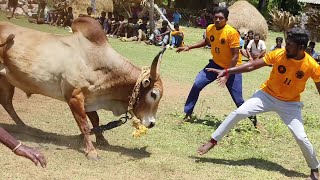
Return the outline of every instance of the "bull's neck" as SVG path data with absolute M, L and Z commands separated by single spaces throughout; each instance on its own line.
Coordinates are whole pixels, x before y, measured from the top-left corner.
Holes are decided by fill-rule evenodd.
M 132 93 L 132 91 L 141 72 L 141 69 L 135 66 L 130 62 L 126 59 L 118 54 L 117 55 L 113 54 L 113 58 L 117 59 L 110 70 L 110 71 L 104 74 L 104 86 L 102 89 L 102 93 L 110 94 L 114 95 L 113 99 L 121 101 L 127 103 Z
M 138 68 L 132 64 L 128 61 L 124 59 L 124 60 L 121 66 L 117 68 L 119 73 L 119 76 L 118 73 L 115 77 L 119 78 L 118 79 L 112 88 L 115 93 L 119 95 L 118 96 L 117 100 L 121 101 L 127 104 L 128 103 L 133 91 L 135 85 L 138 79 L 141 72 L 141 69 Z

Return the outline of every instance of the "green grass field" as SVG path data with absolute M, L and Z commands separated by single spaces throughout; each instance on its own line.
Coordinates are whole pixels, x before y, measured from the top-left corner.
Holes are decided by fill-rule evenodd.
M 230 112 L 236 108 L 227 90 L 220 87 L 215 83 L 211 84 L 202 91 L 195 112 L 197 119 L 192 122 L 178 127 L 177 123 L 183 116 L 183 108 L 185 101 L 196 75 L 206 64 L 211 55 L 209 49 L 197 49 L 183 53 L 176 53 L 172 50 L 166 50 L 161 67 L 161 75 L 165 89 L 164 95 L 159 105 L 157 124 L 146 136 L 136 139 L 130 137 L 133 130 L 129 123 L 105 133 L 105 137 L 109 140 L 110 145 L 96 146 L 101 157 L 100 161 L 90 161 L 85 158 L 83 151 L 83 141 L 78 137 L 79 132 L 78 128 L 67 105 L 62 102 L 38 95 L 34 95 L 28 99 L 18 89 L 14 99 L 14 105 L 21 118 L 32 128 L 26 129 L 17 128 L 4 109 L 0 107 L 0 125 L 12 133 L 26 144 L 39 148 L 47 156 L 48 164 L 46 169 L 33 166 L 31 162 L 16 156 L 3 146 L 0 147 L 0 154 L 2 170 L 0 174 L 1 179 L 146 179 L 150 180 L 167 179 L 248 179 L 305 179 L 309 174 L 309 170 L 299 148 L 287 128 L 275 113 L 265 113 L 257 116 L 267 131 L 265 135 L 254 129 L 249 120 L 244 120 L 235 127 L 217 146 L 204 156 L 197 155 L 196 150 L 201 144 L 209 139 L 211 134 Z M 320 144 L 317 140 L 320 136 L 319 108 L 320 104 L 319 97 L 313 82 L 309 80 L 305 92 L 301 95 L 304 102 L 303 116 L 307 133 L 316 150 L 320 155 Z M 155 55 L 160 51 L 160 47 L 150 46 L 133 42 L 122 42 L 116 39 L 109 39 L 109 42 L 115 50 L 138 66 L 149 66 Z M 243 75 L 243 84 L 244 98 L 249 98 L 268 77 L 272 68 L 267 67 Z M 19 18 L 10 22 L 30 28 L 55 34 L 70 35 L 65 29 L 50 26 L 31 24 L 25 19 Z M 202 38 L 203 29 L 185 28 L 185 40 L 188 45 L 194 43 Z M 283 33 L 269 32 L 268 38 L 266 42 L 268 49 L 274 44 L 275 38 Z M 106 123 L 114 119 L 110 112 L 99 111 L 102 123 Z M 0 21 L 7 21 L 4 14 L 0 14 Z

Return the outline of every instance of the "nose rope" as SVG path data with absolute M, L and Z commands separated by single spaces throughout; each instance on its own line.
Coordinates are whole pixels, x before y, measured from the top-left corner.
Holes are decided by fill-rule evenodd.
M 130 98 L 128 107 L 128 111 L 132 116 L 132 126 L 135 127 L 135 130 L 132 135 L 135 137 L 139 137 L 142 135 L 146 134 L 147 129 L 136 116 L 134 113 L 134 106 L 139 100 L 138 95 L 139 97 L 140 91 L 140 89 L 142 81 L 150 74 L 150 67 L 144 66 L 143 66 L 140 74 L 133 89 L 132 94 Z
M 129 101 L 129 103 L 127 111 L 125 115 L 117 120 L 110 122 L 107 124 L 92 128 L 90 134 L 92 134 L 103 133 L 104 131 L 112 129 L 121 126 L 121 125 L 126 123 L 128 119 L 132 119 L 132 126 L 135 127 L 135 131 L 132 134 L 133 137 L 139 137 L 147 133 L 147 129 L 135 115 L 133 109 L 134 111 L 134 106 L 139 100 L 138 95 L 139 97 L 140 91 L 141 83 L 150 73 L 150 67 L 148 67 L 144 66 L 139 76 L 133 89 L 133 91 Z M 129 112 L 130 116 L 128 114 Z

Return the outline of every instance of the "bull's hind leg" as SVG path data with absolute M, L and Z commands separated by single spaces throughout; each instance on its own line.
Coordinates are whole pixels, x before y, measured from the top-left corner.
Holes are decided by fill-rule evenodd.
M 16 113 L 13 106 L 12 101 L 12 100 L 14 93 L 14 86 L 9 83 L 6 78 L 6 77 L 0 75 L 0 103 L 8 113 L 17 125 L 21 126 L 25 126 L 25 124 Z
M 68 101 L 69 106 L 78 125 L 80 129 L 80 130 L 84 136 L 85 147 L 85 151 L 88 159 L 95 160 L 99 159 L 98 154 L 90 138 L 90 132 L 91 130 L 88 123 L 86 114 L 84 106 L 84 96 L 81 90 L 77 89 L 75 90 L 74 90 L 71 97 Z
M 93 112 L 86 112 L 86 113 L 92 124 L 92 125 L 94 128 L 99 127 L 99 117 L 96 111 L 91 111 Z M 97 133 L 95 134 L 96 138 L 96 141 L 97 143 L 102 145 L 107 144 L 108 144 L 108 142 L 104 137 L 102 133 Z

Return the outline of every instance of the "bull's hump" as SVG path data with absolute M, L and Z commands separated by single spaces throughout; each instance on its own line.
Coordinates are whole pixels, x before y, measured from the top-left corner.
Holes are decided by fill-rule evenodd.
M 80 32 L 91 42 L 97 45 L 104 45 L 107 41 L 107 39 L 104 32 L 101 27 L 101 26 L 98 22 L 98 21 L 90 17 L 80 17 L 76 19 L 75 19 L 73 23 L 72 24 L 72 30 L 74 33 L 79 32 Z

